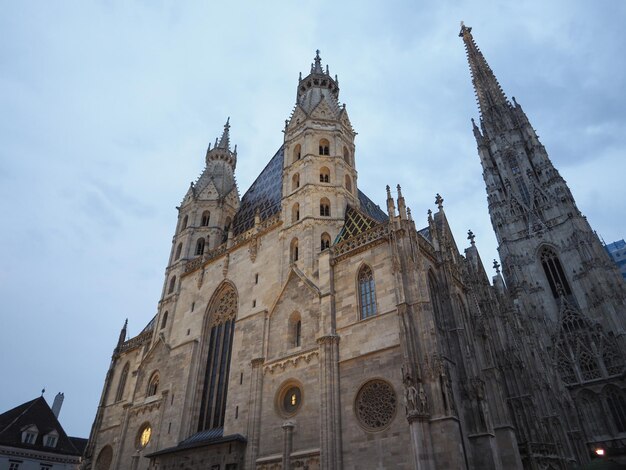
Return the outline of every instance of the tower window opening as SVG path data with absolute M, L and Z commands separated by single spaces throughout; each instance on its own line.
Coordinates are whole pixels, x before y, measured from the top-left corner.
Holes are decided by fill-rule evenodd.
M 301 345 L 301 321 L 297 321 L 295 328 L 294 342 L 296 347 L 302 346 Z
M 345 187 L 348 192 L 352 192 L 352 181 L 349 175 L 345 175 Z
M 298 240 L 299 239 L 295 238 L 291 241 L 290 248 L 290 258 L 291 262 L 295 262 L 298 261 L 299 257 Z
M 188 222 L 188 215 L 185 215 L 182 222 L 181 227 L 181 231 L 187 228 Z
M 208 211 L 204 211 L 201 218 L 201 225 L 203 226 L 207 226 L 209 225 L 210 217 L 210 212 Z
M 330 145 L 328 140 L 326 139 L 321 139 L 319 143 L 319 155 L 329 155 L 329 147 Z
M 320 216 L 327 217 L 331 216 L 330 215 L 330 201 L 326 198 L 322 198 L 320 201 Z
M 321 237 L 321 251 L 323 251 L 330 248 L 330 235 L 327 233 L 323 233 Z
M 301 145 L 299 144 L 297 144 L 294 149 L 293 156 L 293 162 L 295 162 L 301 159 Z
M 292 191 L 296 190 L 300 185 L 300 180 L 299 173 L 297 173 L 293 175 L 292 180 Z
M 168 311 L 165 311 L 162 318 L 161 327 L 159 328 L 163 329 L 166 327 L 168 318 Z
M 180 258 L 182 250 L 182 243 L 179 243 L 176 249 L 175 256 L 174 255 L 174 260 L 178 260 Z
M 204 253 L 205 245 L 205 240 L 204 238 L 200 238 L 199 240 L 198 238 L 196 245 L 196 249 L 195 254 L 197 255 L 201 255 Z
M 343 148 L 343 158 L 345 162 L 349 165 L 350 165 L 350 153 L 347 147 L 345 145 Z
M 300 219 L 300 215 L 299 204 L 297 203 L 295 203 L 292 208 L 292 222 L 295 222 L 299 220 Z
M 169 285 L 168 294 L 169 294 L 173 293 L 175 288 L 176 282 L 176 276 L 173 276 L 170 281 Z
M 542 250 L 540 257 L 540 260 L 554 298 L 559 298 L 559 289 L 563 289 L 563 294 L 568 296 L 572 294 L 570 286 L 565 275 L 559 259 L 555 251 L 547 247 Z
M 370 317 L 376 315 L 377 311 L 376 301 L 375 284 L 372 270 L 369 266 L 365 265 L 359 270 L 358 277 L 359 307 L 360 307 L 360 318 L 365 319 Z
M 320 182 L 323 183 L 329 183 L 330 181 L 330 170 L 326 167 L 322 167 L 320 170 Z

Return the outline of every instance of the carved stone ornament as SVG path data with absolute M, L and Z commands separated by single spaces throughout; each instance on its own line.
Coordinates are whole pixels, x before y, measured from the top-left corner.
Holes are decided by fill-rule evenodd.
M 391 422 L 395 415 L 397 406 L 397 400 L 395 392 L 390 383 L 380 379 L 374 379 L 365 383 L 358 392 L 356 397 L 354 406 L 356 416 L 359 422 L 366 430 L 377 431 L 386 428 Z

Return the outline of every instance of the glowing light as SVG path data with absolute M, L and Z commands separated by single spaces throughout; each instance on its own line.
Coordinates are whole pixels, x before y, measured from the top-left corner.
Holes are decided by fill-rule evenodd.
M 604 456 L 605 454 L 605 450 L 601 448 L 597 448 L 596 450 L 595 448 L 595 454 L 599 456 Z
M 147 426 L 142 432 L 140 436 L 140 441 L 141 447 L 145 447 L 149 443 L 151 436 L 151 427 Z
M 291 405 L 294 406 L 295 406 L 297 402 L 297 398 L 295 393 L 291 395 Z

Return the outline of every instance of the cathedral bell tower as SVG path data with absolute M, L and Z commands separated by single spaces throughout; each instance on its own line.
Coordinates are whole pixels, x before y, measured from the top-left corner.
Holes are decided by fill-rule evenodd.
M 354 142 L 355 133 L 349 120 L 345 105 L 338 102 L 339 89 L 337 77 L 331 78 L 327 65 L 323 70 L 318 50 L 308 76 L 299 78 L 296 104 L 290 117 L 285 123 L 282 201 L 282 214 L 285 229 L 283 235 L 289 261 L 305 272 L 315 272 L 318 255 L 330 246 L 343 226 L 347 205 L 359 206 L 356 172 L 354 162 L 355 147 Z
M 225 125 L 221 138 L 215 140 L 213 147 L 209 144 L 205 160 L 205 167 L 198 179 L 191 184 L 178 209 L 178 218 L 164 284 L 158 319 L 160 326 L 167 323 L 167 312 L 179 289 L 180 277 L 184 272 L 188 262 L 195 259 L 202 260 L 208 252 L 226 243 L 233 218 L 239 206 L 240 200 L 234 174 L 237 161 L 237 149 L 231 150 L 229 133 L 230 127 L 229 118 Z
M 549 355 L 563 383 L 577 398 L 588 441 L 602 442 L 610 432 L 590 422 L 592 418 L 609 423 L 611 418 L 602 411 L 597 393 L 607 393 L 604 384 L 624 385 L 626 338 L 626 288 L 616 266 L 612 263 L 594 231 L 578 209 L 568 186 L 552 163 L 521 106 L 513 99 L 509 102 L 471 34 L 471 29 L 462 24 L 460 34 L 465 46 L 480 113 L 480 127 L 472 121 L 483 171 L 491 220 L 498 242 L 506 288 L 516 307 L 533 326 L 540 344 Z

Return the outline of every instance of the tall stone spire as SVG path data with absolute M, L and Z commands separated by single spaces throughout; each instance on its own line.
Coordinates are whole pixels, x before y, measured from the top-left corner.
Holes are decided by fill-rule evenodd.
M 221 138 L 217 146 L 217 148 L 226 149 L 226 150 L 230 150 L 230 142 L 229 131 L 230 127 L 229 120 L 230 118 L 228 117 L 226 122 L 224 126 L 224 130 L 222 134 Z
M 472 80 L 481 114 L 481 117 L 488 116 L 490 111 L 495 107 L 510 108 L 511 104 L 506 97 L 495 76 L 484 57 L 482 53 L 475 43 L 471 32 L 473 28 L 465 26 L 461 21 L 461 30 L 459 35 L 464 41 L 467 56 L 471 71 Z

